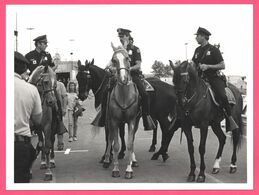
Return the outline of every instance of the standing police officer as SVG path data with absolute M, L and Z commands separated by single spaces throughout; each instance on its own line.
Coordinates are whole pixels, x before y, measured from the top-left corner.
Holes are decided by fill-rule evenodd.
M 35 41 L 35 50 L 34 50 L 30 52 L 25 55 L 26 58 L 29 62 L 29 67 L 28 67 L 31 73 L 35 70 L 34 69 L 40 65 L 44 65 L 47 64 L 55 70 L 56 67 L 52 60 L 51 54 L 45 51 L 48 45 L 47 37 L 45 34 L 34 39 L 33 41 Z
M 27 67 L 29 63 L 25 57 L 21 54 L 15 51 L 14 56 L 14 72 L 14 96 L 15 100 L 14 105 L 15 110 L 14 111 L 15 115 L 14 128 L 14 175 L 14 183 L 29 183 L 30 177 L 30 170 L 32 163 L 36 158 L 36 151 L 31 143 L 31 138 L 32 136 L 29 124 L 30 119 L 37 125 L 41 124 L 42 113 L 41 100 L 38 91 L 36 87 L 26 82 L 28 76 Z
M 231 115 L 231 108 L 228 101 L 225 90 L 226 85 L 226 81 L 222 79 L 218 73 L 219 70 L 225 69 L 225 64 L 222 56 L 220 50 L 216 47 L 210 44 L 209 43 L 208 41 L 211 34 L 209 31 L 204 28 L 199 27 L 196 34 L 196 39 L 199 45 L 200 45 L 195 51 L 192 60 L 194 62 L 197 67 L 199 71 L 199 75 L 206 78 L 207 79 L 216 95 L 220 100 L 222 104 L 224 110 L 230 123 L 230 129 L 231 131 L 237 129 L 238 127 L 233 118 Z

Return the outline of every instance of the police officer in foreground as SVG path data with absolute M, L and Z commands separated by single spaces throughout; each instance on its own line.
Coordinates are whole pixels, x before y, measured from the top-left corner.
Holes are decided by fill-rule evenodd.
M 206 79 L 208 81 L 216 95 L 220 100 L 227 118 L 229 120 L 230 124 L 230 129 L 231 131 L 237 129 L 238 129 L 238 127 L 233 118 L 231 115 L 231 108 L 228 101 L 225 90 L 226 85 L 226 81 L 220 76 L 219 71 L 220 70 L 225 69 L 225 64 L 219 48 L 216 47 L 208 43 L 211 34 L 207 29 L 199 27 L 196 34 L 196 40 L 200 46 L 195 50 L 192 60 L 195 64 L 199 71 L 199 75 Z
M 53 63 L 51 55 L 47 52 L 45 51 L 48 45 L 47 36 L 45 35 L 43 35 L 38 37 L 33 40 L 35 45 L 35 50 L 34 50 L 30 52 L 25 55 L 26 58 L 29 62 L 29 67 L 28 67 L 31 73 L 33 72 L 35 68 L 41 65 L 46 65 L 46 64 L 53 68 L 55 71 L 56 67 L 54 63 Z
M 57 67 L 57 65 L 55 65 L 53 61 L 50 53 L 46 52 L 46 49 L 48 45 L 47 35 L 43 35 L 33 39 L 35 46 L 35 50 L 34 50 L 30 52 L 25 55 L 26 59 L 29 61 L 29 65 L 28 67 L 30 71 L 30 75 L 38 66 L 44 65 L 48 65 L 49 66 L 55 71 Z M 55 92 L 58 106 L 58 128 L 57 130 L 58 134 L 62 134 L 66 132 L 68 132 L 67 131 L 63 123 L 61 103 L 58 97 L 62 94 L 56 94 L 58 93 L 55 88 Z M 38 128 L 42 128 L 40 125 Z M 38 130 L 37 128 L 36 131 Z
M 38 91 L 36 87 L 26 82 L 28 75 L 27 67 L 29 63 L 25 57 L 21 54 L 15 51 L 14 56 L 14 72 L 14 100 L 15 98 L 14 107 L 14 112 L 15 116 L 14 125 L 14 183 L 29 183 L 30 177 L 30 169 L 34 160 L 36 159 L 36 151 L 31 143 L 31 138 L 32 136 L 29 124 L 30 118 L 34 124 L 38 125 L 41 123 L 42 113 L 41 100 Z
M 117 30 L 120 41 L 125 49 L 127 50 L 129 55 L 130 61 L 130 71 L 132 79 L 132 80 L 136 85 L 138 89 L 139 93 L 141 97 L 142 109 L 142 114 L 144 129 L 147 130 L 152 130 L 156 128 L 156 127 L 150 115 L 149 97 L 141 80 L 141 63 L 142 59 L 141 58 L 141 54 L 139 48 L 134 45 L 133 44 L 133 39 L 130 34 L 131 31 L 127 29 L 119 28 Z M 106 103 L 107 94 L 105 91 L 104 96 L 102 103 L 102 111 L 101 116 L 99 119 L 97 114 L 97 116 L 94 120 L 92 124 L 98 126 L 104 126 L 105 117 Z

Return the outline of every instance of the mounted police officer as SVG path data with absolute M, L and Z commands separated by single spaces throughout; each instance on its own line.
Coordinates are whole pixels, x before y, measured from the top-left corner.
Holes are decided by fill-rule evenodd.
M 25 55 L 26 59 L 29 61 L 29 65 L 28 67 L 31 73 L 39 66 L 43 65 L 47 65 L 49 66 L 55 71 L 57 67 L 57 65 L 55 65 L 52 59 L 51 54 L 45 51 L 48 45 L 47 35 L 42 35 L 32 40 L 35 42 L 35 50 L 34 50 L 30 52 Z M 55 88 L 55 92 L 58 106 L 58 112 L 57 110 L 58 116 L 58 134 L 62 134 L 66 132 L 67 131 L 63 123 L 62 118 L 62 113 L 61 102 L 60 102 L 57 90 Z
M 141 80 L 141 63 L 142 59 L 141 58 L 141 54 L 139 48 L 134 45 L 133 44 L 133 39 L 130 34 L 131 31 L 127 29 L 119 28 L 117 30 L 120 41 L 125 49 L 126 49 L 129 55 L 130 61 L 130 71 L 133 82 L 135 83 L 138 89 L 139 93 L 141 97 L 142 107 L 142 114 L 144 129 L 147 130 L 152 130 L 156 128 L 156 127 L 150 115 L 149 97 Z M 102 112 L 100 117 L 100 115 L 96 117 L 92 124 L 98 126 L 104 126 L 105 115 L 106 101 L 107 91 L 106 93 L 105 91 L 104 96 L 102 103 Z
M 26 58 L 29 62 L 29 67 L 28 67 L 31 73 L 33 72 L 35 68 L 41 65 L 45 65 L 46 64 L 53 68 L 55 70 L 56 67 L 52 60 L 51 54 L 45 51 L 48 45 L 47 36 L 45 35 L 43 35 L 38 37 L 33 40 L 35 43 L 35 50 L 32 51 L 25 55 Z
M 208 41 L 211 34 L 207 29 L 199 27 L 196 34 L 196 40 L 200 46 L 195 50 L 192 60 L 195 64 L 199 71 L 199 75 L 201 76 L 208 81 L 216 95 L 219 99 L 221 103 L 224 110 L 225 114 L 228 119 L 230 123 L 230 129 L 231 131 L 237 129 L 238 127 L 233 118 L 231 115 L 231 108 L 228 101 L 225 90 L 226 84 L 226 80 L 223 79 L 219 74 L 219 70 L 225 69 L 225 64 L 219 48 L 210 44 L 209 43 Z

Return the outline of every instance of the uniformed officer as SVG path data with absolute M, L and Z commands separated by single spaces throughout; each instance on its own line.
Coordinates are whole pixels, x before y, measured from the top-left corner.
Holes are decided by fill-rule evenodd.
M 32 40 L 35 42 L 35 50 L 34 50 L 30 52 L 25 55 L 26 59 L 29 61 L 29 65 L 28 67 L 30 71 L 31 74 L 35 69 L 36 68 L 41 65 L 47 65 L 49 66 L 55 71 L 57 67 L 57 65 L 55 65 L 50 54 L 51 53 L 49 53 L 45 51 L 48 45 L 47 35 L 42 35 Z M 58 133 L 61 134 L 65 133 L 66 131 L 65 127 L 62 120 L 62 111 L 61 104 L 59 100 L 58 95 L 55 89 L 58 106 L 58 129 Z
M 31 73 L 32 73 L 34 69 L 40 65 L 46 65 L 46 64 L 53 68 L 55 70 L 56 67 L 52 60 L 51 54 L 45 51 L 48 45 L 47 36 L 45 35 L 43 35 L 38 37 L 33 40 L 35 43 L 35 50 L 34 50 L 30 52 L 25 55 L 26 58 L 29 62 L 29 67 L 28 67 Z
M 132 79 L 132 80 L 136 85 L 142 99 L 141 101 L 142 103 L 142 114 L 144 129 L 147 130 L 152 130 L 156 128 L 156 127 L 150 115 L 149 97 L 142 82 L 140 77 L 141 75 L 141 54 L 139 48 L 134 45 L 133 44 L 133 39 L 130 35 L 131 30 L 120 28 L 118 30 L 117 28 L 118 35 L 123 46 L 128 52 L 130 59 L 130 71 Z M 104 115 L 106 106 L 105 104 L 106 100 L 106 93 L 104 93 L 104 97 L 102 105 L 102 115 L 98 117 L 98 114 L 97 116 L 92 124 L 99 126 L 103 126 Z
M 36 158 L 36 152 L 34 148 L 31 143 L 31 138 L 32 136 L 29 124 L 30 119 L 37 125 L 41 124 L 42 112 L 41 101 L 40 96 L 36 87 L 30 84 L 25 81 L 28 76 L 27 67 L 29 63 L 25 57 L 21 54 L 15 51 L 14 56 L 14 72 L 15 70 L 14 77 L 14 111 L 15 115 L 14 126 L 14 183 L 28 183 L 30 179 L 30 170 L 32 163 Z
M 228 101 L 225 90 L 226 85 L 226 81 L 221 78 L 219 74 L 219 70 L 225 69 L 225 64 L 219 48 L 216 47 L 210 44 L 209 43 L 208 41 L 211 34 L 207 29 L 199 27 L 196 34 L 196 39 L 199 45 L 200 45 L 195 51 L 192 60 L 195 64 L 199 71 L 199 75 L 207 79 L 216 95 L 219 99 L 221 102 L 224 110 L 230 123 L 230 130 L 233 130 L 238 128 L 237 124 L 236 124 L 231 115 L 231 108 L 228 102 Z

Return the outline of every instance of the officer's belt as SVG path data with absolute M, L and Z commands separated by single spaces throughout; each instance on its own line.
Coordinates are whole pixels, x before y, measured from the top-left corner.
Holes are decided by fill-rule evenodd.
M 31 138 L 27 136 L 24 136 L 15 134 L 14 139 L 15 142 L 23 142 L 30 143 L 31 142 Z

